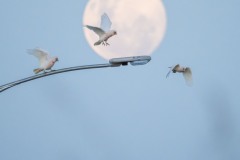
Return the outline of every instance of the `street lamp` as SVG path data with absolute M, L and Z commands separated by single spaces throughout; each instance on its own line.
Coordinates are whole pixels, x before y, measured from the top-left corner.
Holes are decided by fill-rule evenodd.
M 39 74 L 26 78 L 9 83 L 0 86 L 0 92 L 2 92 L 10 88 L 20 84 L 23 83 L 37 79 L 52 75 L 61 73 L 73 71 L 80 70 L 88 69 L 101 68 L 114 67 L 125 66 L 129 63 L 134 66 L 137 65 L 143 65 L 148 63 L 151 59 L 151 57 L 149 56 L 134 56 L 136 57 L 132 57 L 114 58 L 109 60 L 109 63 L 105 64 L 99 64 L 80 66 L 72 67 L 55 70 L 52 71 Z
M 109 60 L 109 63 L 112 64 L 119 64 L 125 66 L 123 65 L 128 65 L 128 63 L 129 63 L 134 66 L 139 65 L 144 65 L 148 63 L 151 59 L 151 57 L 149 56 L 135 56 L 133 57 L 128 57 L 114 58 Z

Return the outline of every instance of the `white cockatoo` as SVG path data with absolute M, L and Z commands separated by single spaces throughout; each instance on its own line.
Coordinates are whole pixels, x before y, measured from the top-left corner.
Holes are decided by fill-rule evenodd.
M 192 86 L 192 73 L 190 67 L 182 67 L 178 64 L 176 65 L 175 65 L 171 67 L 169 67 L 170 69 L 171 70 L 167 73 L 166 78 L 170 75 L 171 72 L 176 73 L 176 72 L 181 73 L 182 73 L 186 83 L 188 86 Z
M 118 33 L 114 30 L 111 30 L 111 27 L 112 23 L 109 18 L 107 14 L 105 12 L 101 17 L 101 23 L 100 27 L 101 28 L 88 25 L 85 25 L 85 27 L 91 30 L 96 33 L 99 37 L 99 40 L 98 41 L 94 43 L 94 45 L 98 45 L 102 44 L 105 45 L 109 45 L 109 43 L 107 43 L 107 40 L 111 37 L 117 34 Z
M 37 48 L 33 49 L 29 49 L 28 52 L 28 53 L 36 57 L 37 59 L 38 57 L 39 63 L 39 68 L 33 70 L 36 75 L 38 73 L 42 71 L 46 72 L 44 71 L 48 70 L 53 70 L 50 68 L 52 68 L 56 61 L 58 61 L 58 57 L 51 57 L 49 53 L 41 49 Z

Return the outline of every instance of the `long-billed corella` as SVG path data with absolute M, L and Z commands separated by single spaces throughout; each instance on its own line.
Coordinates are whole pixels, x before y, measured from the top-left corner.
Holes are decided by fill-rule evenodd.
M 107 40 L 111 37 L 117 34 L 118 33 L 114 30 L 111 30 L 111 27 L 112 23 L 107 14 L 105 12 L 101 17 L 101 22 L 100 27 L 91 26 L 89 25 L 85 25 L 85 27 L 91 30 L 96 33 L 99 37 L 99 40 L 93 44 L 96 45 L 101 45 L 99 44 L 105 45 L 109 45 L 109 43 L 107 43 Z
M 38 57 L 39 63 L 39 68 L 37 68 L 33 70 L 35 74 L 36 74 L 42 71 L 45 72 L 47 71 L 45 70 L 53 70 L 51 69 L 54 65 L 56 61 L 57 62 L 58 61 L 58 57 L 55 56 L 53 57 L 52 58 L 48 52 L 43 50 L 39 48 L 34 48 L 36 49 L 28 49 L 27 52 L 32 55 L 36 57 L 37 59 Z
M 167 73 L 166 78 L 168 78 L 168 76 L 169 76 L 171 72 L 175 73 L 179 72 L 177 73 L 182 73 L 186 83 L 188 86 L 192 86 L 193 82 L 192 81 L 192 75 L 191 68 L 189 67 L 183 67 L 178 64 L 176 65 L 175 65 L 171 67 L 169 67 L 170 69 L 171 70 Z

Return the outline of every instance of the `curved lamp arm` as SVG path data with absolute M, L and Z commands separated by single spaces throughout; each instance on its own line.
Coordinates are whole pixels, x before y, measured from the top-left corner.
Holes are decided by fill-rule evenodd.
M 147 63 L 151 60 L 151 57 L 147 56 L 138 56 L 136 57 L 132 57 L 114 58 L 109 60 L 110 63 L 106 64 L 100 64 L 88 65 L 72 67 L 55 70 L 52 71 L 39 74 L 29 77 L 22 79 L 0 86 L 0 92 L 2 92 L 10 88 L 20 84 L 23 83 L 37 79 L 52 75 L 61 73 L 73 71 L 80 70 L 90 69 L 101 68 L 114 67 L 118 67 L 122 65 L 127 65 L 128 63 L 128 62 L 133 65 L 143 65 Z M 142 62 L 143 60 L 143 64 Z

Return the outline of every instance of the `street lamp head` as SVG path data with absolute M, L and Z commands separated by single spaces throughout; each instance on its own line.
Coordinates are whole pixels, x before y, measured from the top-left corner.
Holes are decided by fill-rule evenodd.
M 134 56 L 132 57 L 128 57 L 114 58 L 109 60 L 110 65 L 111 64 L 118 65 L 128 65 L 128 63 L 129 63 L 134 66 L 139 65 L 144 65 L 148 63 L 151 59 L 151 57 L 149 56 Z

